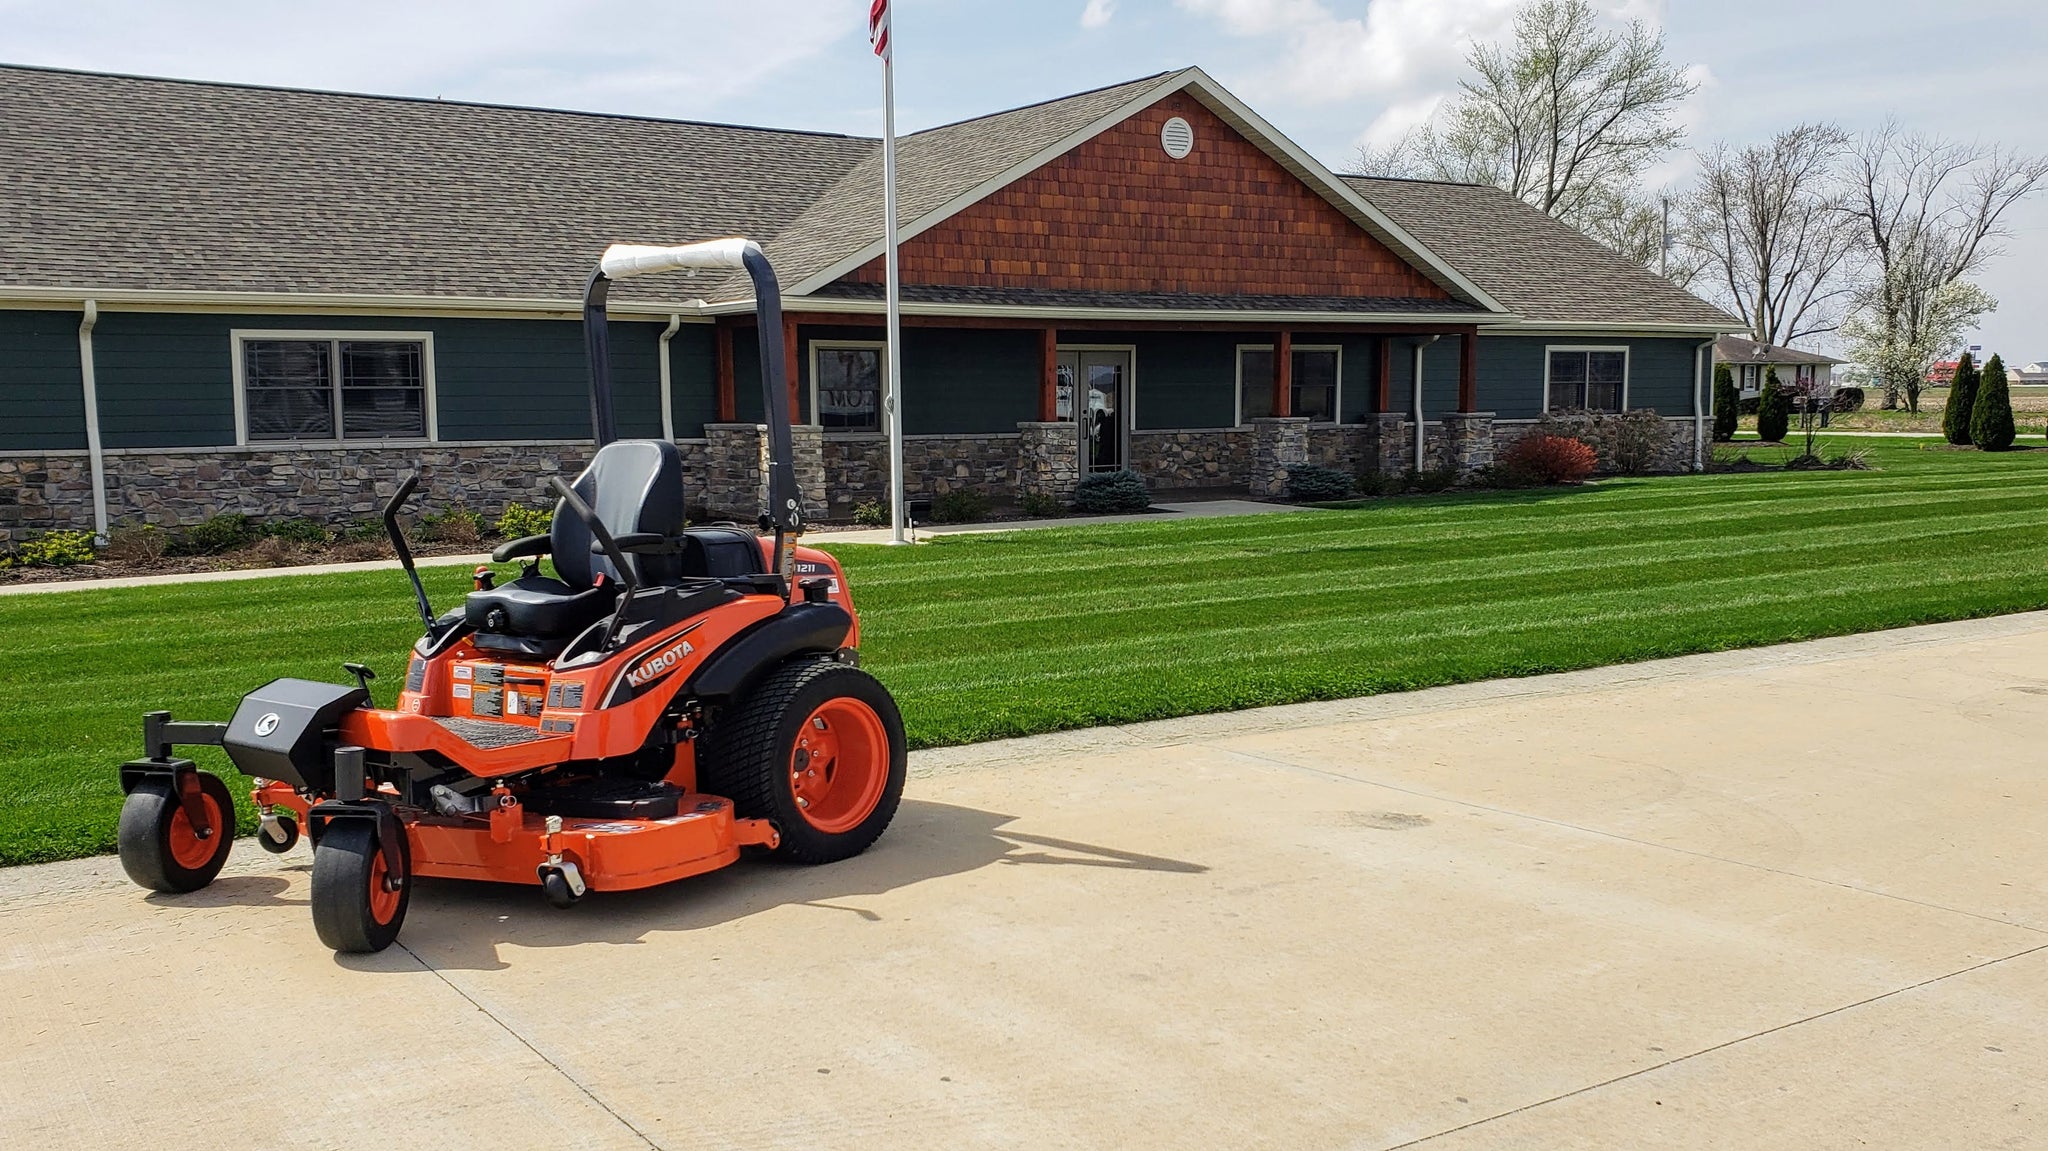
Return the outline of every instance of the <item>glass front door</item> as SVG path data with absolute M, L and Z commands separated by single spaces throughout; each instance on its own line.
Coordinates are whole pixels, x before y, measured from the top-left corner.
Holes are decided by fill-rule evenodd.
M 1128 350 L 1086 350 L 1060 350 L 1057 362 L 1056 416 L 1077 422 L 1078 447 L 1083 475 L 1125 468 L 1132 353 Z

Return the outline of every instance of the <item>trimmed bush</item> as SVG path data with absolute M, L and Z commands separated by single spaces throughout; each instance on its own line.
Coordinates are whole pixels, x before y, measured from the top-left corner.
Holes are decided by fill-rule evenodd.
M 267 537 L 291 543 L 313 545 L 323 545 L 329 541 L 330 534 L 324 523 L 304 516 L 268 523 L 263 526 L 262 534 Z
M 419 538 L 431 542 L 461 544 L 477 543 L 482 537 L 484 525 L 483 516 L 460 505 L 455 505 L 438 514 L 422 515 L 419 521 Z
M 1141 512 L 1150 507 L 1150 496 L 1143 479 L 1130 469 L 1090 475 L 1081 480 L 1075 489 L 1074 510 L 1087 514 L 1117 514 Z
M 1507 482 L 1519 485 L 1549 485 L 1582 483 L 1597 467 L 1597 455 L 1591 446 L 1580 440 L 1538 431 L 1520 438 L 1502 454 L 1496 464 L 1496 471 Z
M 229 513 L 211 517 L 194 526 L 184 529 L 178 550 L 192 554 L 215 554 L 247 546 L 255 537 L 247 516 L 239 513 Z
M 83 531 L 50 531 L 25 541 L 18 545 L 11 556 L 0 557 L 0 568 L 15 566 L 63 567 L 91 563 L 95 558 L 92 533 Z
M 880 527 L 889 526 L 890 516 L 888 505 L 880 501 L 871 500 L 858 503 L 854 506 L 852 518 L 854 525 L 868 527 Z
M 1760 394 L 1757 412 L 1758 435 L 1761 440 L 1768 442 L 1782 442 L 1789 430 L 1792 404 L 1789 397 L 1780 386 L 1774 367 L 1768 367 Z
M 513 540 L 549 534 L 551 530 L 553 514 L 552 508 L 533 509 L 516 502 L 508 505 L 494 525 L 495 533 L 501 537 Z
M 1064 515 L 1068 509 L 1061 501 L 1049 494 L 1037 491 L 1029 491 L 1021 494 L 1018 503 L 1020 510 L 1027 516 L 1034 518 L 1052 518 Z
M 108 557 L 121 562 L 142 563 L 153 563 L 165 555 L 171 541 L 164 530 L 152 524 L 118 526 L 111 531 L 107 553 Z
M 1352 487 L 1351 477 L 1339 470 L 1314 465 L 1305 465 L 1289 469 L 1287 493 L 1289 499 L 1298 502 L 1323 502 L 1343 499 L 1349 495 Z
M 937 497 L 932 501 L 931 517 L 935 522 L 948 523 L 976 522 L 985 519 L 992 509 L 992 502 L 989 497 L 973 489 L 958 488 Z
M 1712 428 L 1712 440 L 1720 442 L 1731 441 L 1737 428 L 1740 405 L 1740 396 L 1729 365 L 1724 363 L 1715 365 L 1712 404 L 1713 419 Z
M 2000 357 L 1994 354 L 1983 368 L 1976 392 L 1970 424 L 1970 439 L 1983 451 L 2004 451 L 2012 446 L 2016 433 L 2005 368 Z
M 1867 401 L 1865 390 L 1859 387 L 1837 387 L 1830 400 L 1831 411 L 1839 414 L 1861 410 Z
M 1974 404 L 1980 381 L 1980 374 L 1969 352 L 1965 351 L 1960 357 L 1952 379 L 1942 419 L 1942 432 L 1948 443 L 1959 445 L 1972 444 L 1971 430 L 1974 414 Z

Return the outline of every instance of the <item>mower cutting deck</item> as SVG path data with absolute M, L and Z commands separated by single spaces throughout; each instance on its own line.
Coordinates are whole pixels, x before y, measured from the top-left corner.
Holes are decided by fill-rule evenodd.
M 500 587 L 484 567 L 461 608 L 435 616 L 396 518 L 419 481 L 408 475 L 384 509 L 385 526 L 413 588 L 424 626 L 393 709 L 372 706 L 369 668 L 349 663 L 349 685 L 282 678 L 247 694 L 228 724 L 177 722 L 165 711 L 144 717 L 145 757 L 121 766 L 120 858 L 133 881 L 160 892 L 192 892 L 215 879 L 232 846 L 236 809 L 224 782 L 172 753 L 179 745 L 217 745 L 258 784 L 252 794 L 266 851 L 290 851 L 304 830 L 313 842 L 312 915 L 321 941 L 339 951 L 380 951 L 398 936 L 415 876 L 539 885 L 551 903 L 567 907 L 588 892 L 644 888 L 725 867 L 752 845 L 800 863 L 826 863 L 860 853 L 882 833 L 897 809 L 906 769 L 902 719 L 886 688 L 858 667 L 858 625 L 849 589 L 835 559 L 795 544 L 804 524 L 793 475 L 777 281 L 756 244 L 733 239 L 673 248 L 612 247 L 586 286 L 584 315 L 599 452 L 573 484 L 551 481 L 559 497 L 550 534 L 505 543 L 492 559 L 524 562 L 520 577 Z M 762 384 L 771 440 L 764 536 L 733 527 L 690 528 L 684 520 L 682 456 L 671 442 L 614 440 L 604 301 L 611 278 L 684 268 L 746 269 L 760 305 Z

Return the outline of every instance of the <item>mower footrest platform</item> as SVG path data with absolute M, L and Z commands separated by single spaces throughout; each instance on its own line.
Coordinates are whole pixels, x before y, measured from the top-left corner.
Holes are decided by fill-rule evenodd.
M 514 746 L 543 738 L 543 734 L 536 729 L 525 725 L 482 719 L 458 717 L 434 717 L 434 721 L 473 746 L 490 749 Z

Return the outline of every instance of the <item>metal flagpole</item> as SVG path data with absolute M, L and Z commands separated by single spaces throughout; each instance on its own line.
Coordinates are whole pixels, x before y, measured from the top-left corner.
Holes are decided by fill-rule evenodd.
M 907 518 L 900 366 L 901 332 L 898 255 L 898 228 L 895 173 L 895 139 L 893 105 L 893 51 L 895 44 L 891 25 L 884 51 L 885 125 L 883 148 L 884 210 L 885 216 L 886 346 L 884 356 L 886 375 L 885 413 L 887 418 L 891 476 L 891 543 L 904 544 Z

